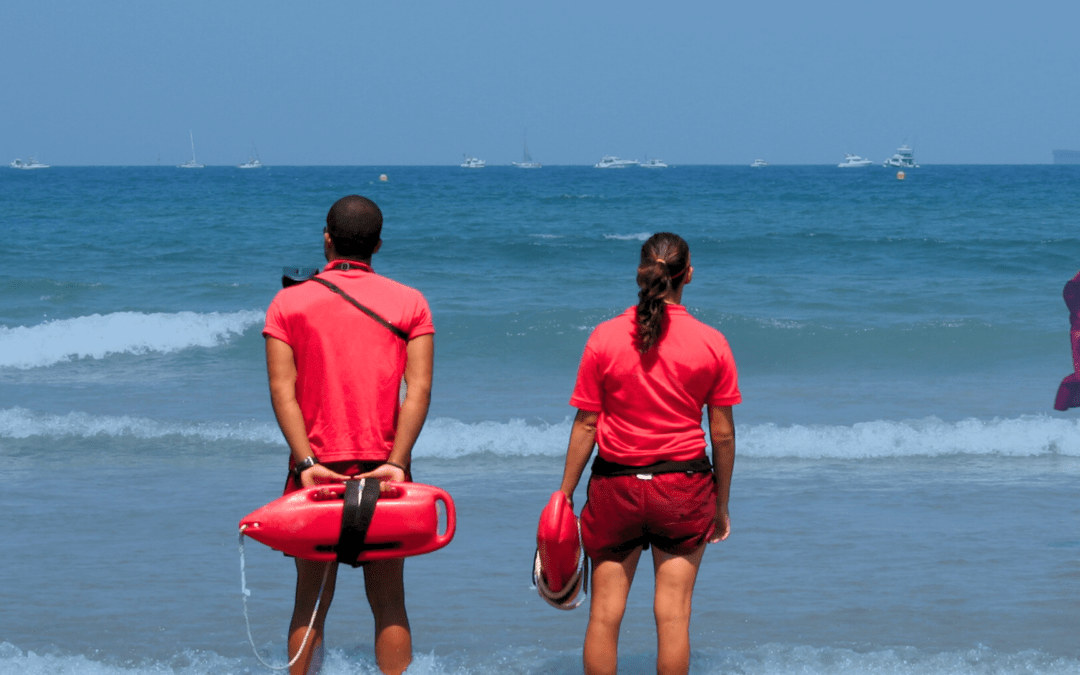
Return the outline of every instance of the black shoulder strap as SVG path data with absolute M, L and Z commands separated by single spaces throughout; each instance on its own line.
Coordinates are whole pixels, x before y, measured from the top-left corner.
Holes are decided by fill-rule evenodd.
M 362 564 L 356 560 L 364 549 L 365 538 L 373 517 L 380 492 L 380 480 L 372 478 L 360 480 L 348 480 L 345 485 L 344 501 L 339 539 L 336 549 L 337 561 L 359 568 Z
M 408 342 L 408 334 L 404 331 L 397 327 L 369 308 L 359 302 L 336 285 L 325 279 L 316 276 L 309 279 L 326 287 L 341 296 L 361 311 L 385 327 L 402 340 Z

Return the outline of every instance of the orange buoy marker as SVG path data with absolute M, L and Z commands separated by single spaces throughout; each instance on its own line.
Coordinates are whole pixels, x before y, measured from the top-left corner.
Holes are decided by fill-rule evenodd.
M 898 180 L 903 180 L 907 177 L 904 171 L 898 171 L 896 176 Z
M 352 554 L 350 564 L 425 554 L 446 546 L 454 536 L 456 524 L 454 505 L 448 493 L 437 487 L 416 483 L 382 482 L 367 479 L 374 484 L 370 510 L 363 504 L 357 504 L 359 519 L 366 522 L 358 540 L 346 542 L 343 535 L 349 528 L 347 510 L 357 510 L 352 504 L 346 505 L 347 494 L 356 490 L 347 490 L 347 484 L 331 484 L 302 489 L 283 496 L 256 510 L 239 522 L 241 533 L 286 554 L 313 561 L 341 561 L 340 549 L 347 546 Z M 439 503 L 445 508 L 446 528 L 439 534 Z M 349 481 L 354 488 L 363 481 Z
M 540 595 L 546 602 L 559 609 L 569 610 L 580 606 L 587 591 L 588 566 L 582 543 L 579 522 L 568 499 L 562 491 L 555 491 L 541 514 L 537 533 L 537 552 L 534 560 L 533 579 Z M 574 602 L 580 591 L 582 597 Z

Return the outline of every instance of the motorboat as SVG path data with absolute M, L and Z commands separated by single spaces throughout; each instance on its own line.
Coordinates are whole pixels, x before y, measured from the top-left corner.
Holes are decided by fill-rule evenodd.
M 460 166 L 463 168 L 477 169 L 486 167 L 486 162 L 483 160 L 465 155 L 463 155 L 465 161 Z
M 18 158 L 12 161 L 9 165 L 11 168 L 28 170 L 31 169 L 38 169 L 49 168 L 49 166 L 36 160 L 31 157 L 25 162 Z
M 899 147 L 897 153 L 890 158 L 886 159 L 883 165 L 884 167 L 909 168 L 917 168 L 920 166 L 914 162 L 912 149 L 906 143 Z
M 668 165 L 662 160 L 653 158 L 655 159 L 650 159 L 643 163 L 639 165 L 643 168 L 651 169 L 658 168 L 668 168 Z
M 622 160 L 617 157 L 608 155 L 610 156 L 604 156 L 600 162 L 595 165 L 595 168 L 604 169 L 622 169 L 630 166 L 634 166 L 640 163 L 636 160 Z
M 761 159 L 755 159 L 753 163 L 750 166 L 755 168 L 764 167 L 769 165 L 765 160 Z
M 195 157 L 195 153 L 192 133 L 189 129 L 189 134 L 191 138 L 192 155 L 192 159 L 179 165 L 178 168 L 191 169 L 199 169 L 204 168 L 204 165 L 197 163 Z
M 872 160 L 866 159 L 856 155 L 845 153 L 845 161 L 837 166 L 840 168 L 854 168 L 867 167 L 873 164 Z
M 257 150 L 253 144 L 253 156 L 250 156 L 248 161 L 238 166 L 238 168 L 245 169 L 261 168 L 262 166 Z

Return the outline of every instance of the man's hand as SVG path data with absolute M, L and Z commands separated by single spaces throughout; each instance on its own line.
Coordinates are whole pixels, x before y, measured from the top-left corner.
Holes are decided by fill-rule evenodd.
M 316 464 L 301 472 L 300 479 L 301 486 L 305 488 L 312 487 L 320 484 L 345 482 L 351 477 L 335 472 L 321 464 Z
M 390 464 L 382 464 L 371 471 L 357 475 L 355 478 L 375 478 L 384 481 L 389 481 L 404 482 L 406 479 L 406 473 L 400 468 Z

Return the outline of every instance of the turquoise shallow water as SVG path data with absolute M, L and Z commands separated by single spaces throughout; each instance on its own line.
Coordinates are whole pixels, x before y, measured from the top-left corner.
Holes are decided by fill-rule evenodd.
M 658 172 L 561 167 L 525 172 L 504 168 L 387 167 L 230 169 L 80 168 L 0 172 L 5 240 L 0 249 L 0 455 L 10 469 L 0 477 L 6 559 L 0 570 L 0 673 L 259 672 L 243 634 L 235 522 L 279 491 L 286 452 L 269 410 L 259 327 L 284 265 L 318 265 L 324 213 L 336 197 L 355 191 L 375 198 L 386 214 L 385 244 L 375 269 L 425 292 L 437 327 L 436 381 L 431 417 L 415 453 L 420 477 L 448 488 L 458 502 L 461 531 L 450 548 L 409 563 L 410 604 L 419 658 L 416 673 L 577 672 L 585 612 L 556 613 L 528 588 L 535 516 L 557 483 L 568 431 L 566 402 L 587 331 L 635 301 L 633 274 L 640 242 L 653 231 L 674 230 L 690 241 L 696 272 L 684 298 L 692 313 L 723 331 L 734 347 L 745 402 L 736 409 L 740 450 L 732 496 L 734 535 L 708 553 L 695 598 L 694 673 L 1066 673 L 1080 667 L 1074 629 L 1080 594 L 1080 432 L 1074 414 L 1050 411 L 1055 385 L 1071 368 L 1062 285 L 1080 266 L 1076 220 L 1080 175 L 1074 166 L 923 167 L 901 182 L 883 168 L 848 173 L 829 167 L 680 167 Z M 247 550 L 257 644 L 280 658 L 292 584 L 287 560 L 252 543 Z M 370 627 L 354 574 L 334 606 L 329 673 L 371 672 Z M 626 672 L 650 672 L 654 654 L 647 573 L 640 575 L 623 638 Z

